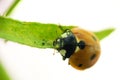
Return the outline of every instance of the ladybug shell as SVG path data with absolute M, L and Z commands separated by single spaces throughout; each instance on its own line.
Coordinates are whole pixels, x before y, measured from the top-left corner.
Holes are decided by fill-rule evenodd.
M 77 40 L 77 42 L 84 41 L 85 43 L 85 47 L 82 49 L 81 49 L 77 47 L 77 48 L 74 53 L 70 56 L 69 60 L 69 64 L 73 67 L 80 70 L 83 70 L 90 67 L 94 65 L 98 59 L 100 55 L 100 46 L 98 38 L 91 32 L 89 32 L 85 30 L 78 28 L 75 28 L 71 29 L 72 32 L 73 33 Z

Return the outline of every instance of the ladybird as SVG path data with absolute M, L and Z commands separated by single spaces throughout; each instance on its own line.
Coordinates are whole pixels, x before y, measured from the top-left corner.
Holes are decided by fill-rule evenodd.
M 100 56 L 100 44 L 98 38 L 91 32 L 87 31 L 83 29 L 81 29 L 77 27 L 78 28 L 72 28 L 71 30 L 67 29 L 62 33 L 60 37 L 56 38 L 57 39 L 53 41 L 53 44 L 54 48 L 58 50 L 58 51 L 62 56 L 62 57 L 64 61 L 67 57 L 69 59 L 68 63 L 73 67 L 76 69 L 81 70 L 83 70 L 89 68 L 95 64 L 99 58 Z

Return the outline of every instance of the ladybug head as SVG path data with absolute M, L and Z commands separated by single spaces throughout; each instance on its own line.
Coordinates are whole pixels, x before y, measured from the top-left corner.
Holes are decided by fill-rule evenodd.
M 65 30 L 63 34 L 58 38 L 54 41 L 53 40 L 53 44 L 54 48 L 58 50 L 63 57 L 63 60 L 65 60 L 65 59 L 70 57 L 74 52 L 76 48 L 77 44 L 77 43 L 76 39 L 74 35 L 71 31 L 67 29 L 68 30 Z

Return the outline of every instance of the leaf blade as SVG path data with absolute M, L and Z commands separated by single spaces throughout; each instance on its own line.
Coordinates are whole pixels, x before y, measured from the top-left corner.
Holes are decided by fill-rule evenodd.
M 98 38 L 99 40 L 103 40 L 103 39 L 111 34 L 115 29 L 113 28 L 107 28 L 109 29 L 100 30 L 102 31 L 93 32 Z
M 34 47 L 43 48 L 53 48 L 53 42 L 60 34 L 61 36 L 62 30 L 57 26 L 59 25 L 53 24 L 46 24 L 34 22 L 23 22 L 11 19 L 10 18 L 0 17 L 0 37 L 5 39 L 8 40 L 16 42 L 30 46 Z M 62 26 L 62 25 L 60 26 L 64 29 L 70 29 L 74 27 L 72 26 Z
M 15 20 L 8 18 L 7 18 L 0 16 L 0 37 L 5 39 L 8 40 L 23 44 L 34 47 L 41 48 L 54 48 L 53 45 L 53 41 L 59 36 L 60 36 L 63 31 L 59 28 L 59 25 L 53 24 L 46 24 L 34 22 L 23 22 Z M 100 40 L 104 39 L 106 37 L 116 29 L 113 28 L 108 28 L 110 29 L 100 30 L 102 31 L 93 32 L 99 39 Z M 70 29 L 75 27 L 73 26 L 62 26 L 61 24 L 61 26 L 64 30 L 66 29 Z

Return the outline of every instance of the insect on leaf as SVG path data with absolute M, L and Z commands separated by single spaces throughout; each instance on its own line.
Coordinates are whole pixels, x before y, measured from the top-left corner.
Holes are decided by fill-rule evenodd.
M 63 32 L 60 28 L 59 25 L 55 24 L 48 24 L 33 22 L 22 22 L 8 18 L 2 17 L 1 15 L 0 20 L 0 37 L 5 39 L 8 40 L 16 42 L 30 46 L 34 47 L 43 48 L 53 48 L 53 41 L 60 36 Z M 112 32 L 115 30 L 113 29 L 106 29 L 101 31 L 95 32 L 94 31 L 95 35 L 100 39 L 98 40 L 101 40 L 106 37 Z M 74 28 L 74 26 L 62 26 L 61 24 L 61 27 L 63 30 L 68 29 Z

